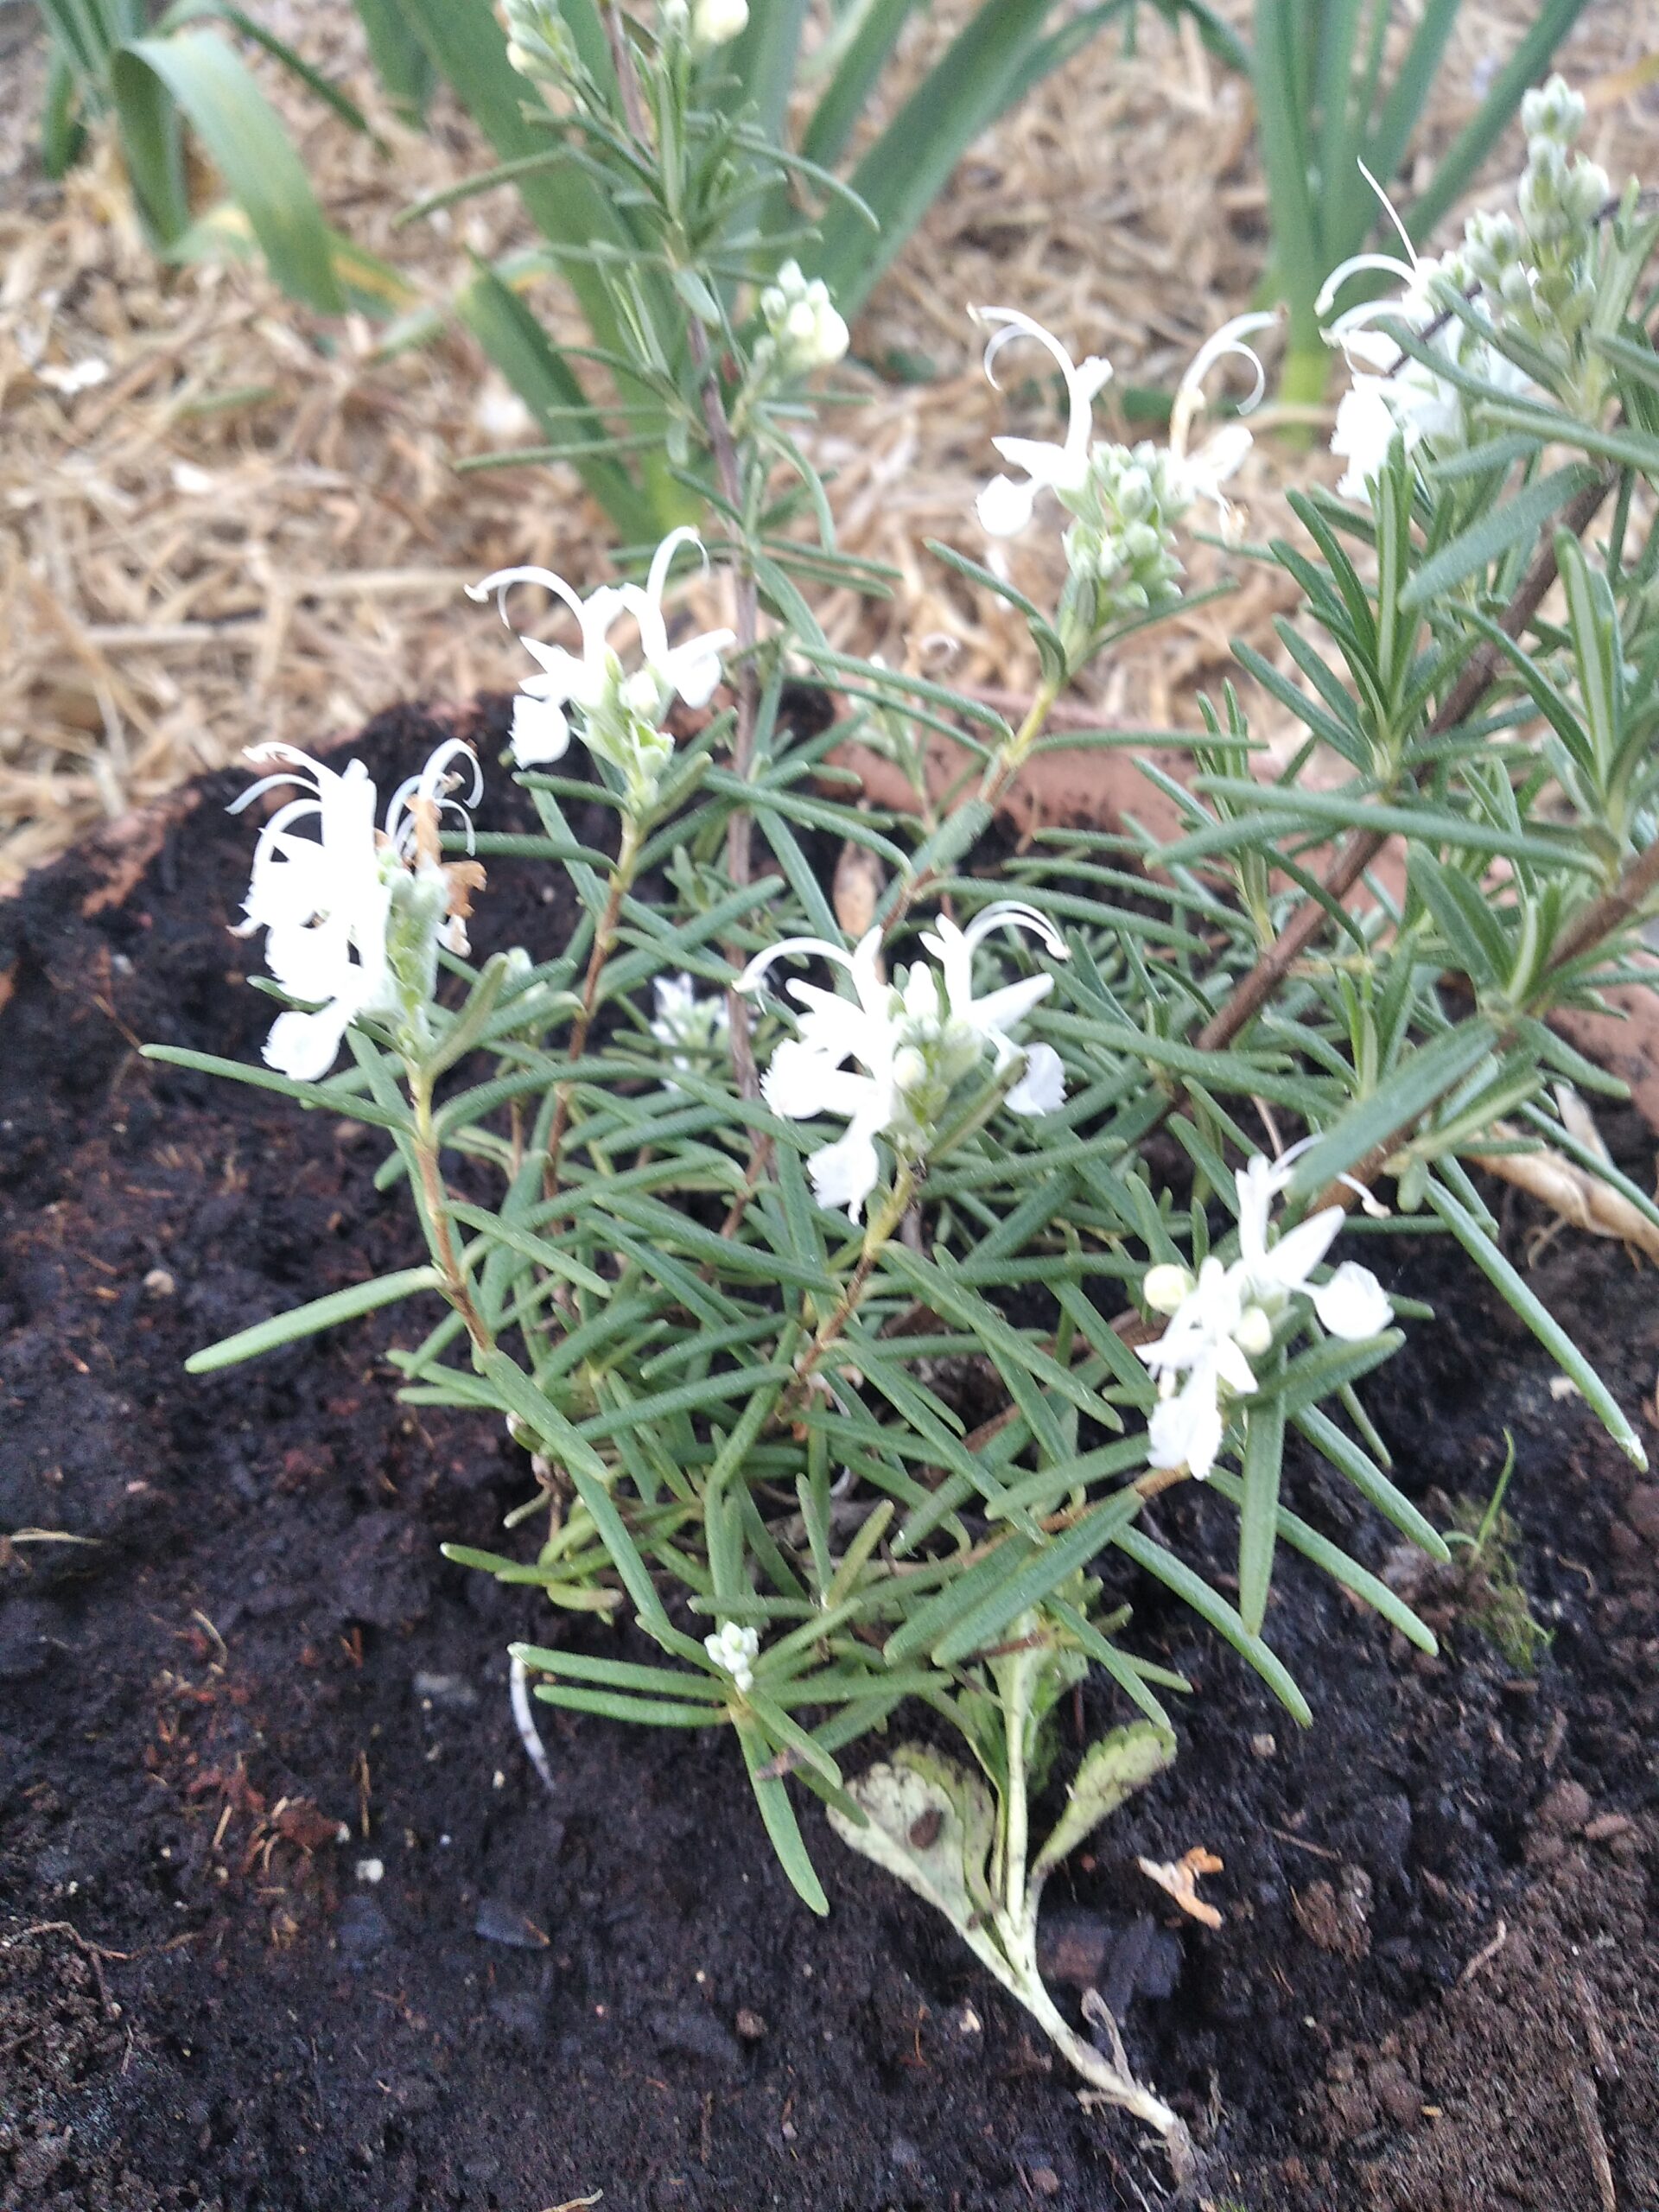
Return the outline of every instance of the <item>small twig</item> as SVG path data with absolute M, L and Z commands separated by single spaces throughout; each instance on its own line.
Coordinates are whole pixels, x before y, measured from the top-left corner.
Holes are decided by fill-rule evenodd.
M 1574 1996 L 1589 2043 L 1594 2070 L 1603 2082 L 1617 2082 L 1621 2075 L 1615 2051 L 1601 2024 L 1594 1992 L 1582 1970 L 1575 1970 L 1573 1982 Z
M 1456 1987 L 1460 1990 L 1467 1986 L 1497 1955 L 1508 1940 L 1509 1932 L 1506 1921 L 1500 1916 L 1497 1923 L 1495 1933 L 1486 1944 L 1468 1961 L 1459 1977 Z
M 516 1729 L 527 1758 L 550 1795 L 557 1796 L 557 1787 L 547 1752 L 537 1728 L 530 1694 L 528 1671 L 522 1658 L 515 1654 L 510 1662 L 510 1702 Z
M 1300 1837 L 1284 1828 L 1264 1823 L 1265 1832 L 1311 1854 L 1336 1864 L 1341 1864 L 1341 1854 L 1338 1852 Z
M 1617 2191 L 1606 2139 L 1599 2115 L 1596 2089 L 1591 2077 L 1581 2069 L 1574 2068 L 1569 2077 L 1570 2094 L 1595 2182 L 1601 2212 L 1618 2212 Z

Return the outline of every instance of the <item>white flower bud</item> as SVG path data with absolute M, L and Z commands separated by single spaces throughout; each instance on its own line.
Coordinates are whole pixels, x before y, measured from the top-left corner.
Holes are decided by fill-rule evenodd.
M 714 1663 L 729 1675 L 739 1694 L 747 1694 L 753 1683 L 753 1665 L 760 1652 L 760 1637 L 755 1629 L 728 1622 L 703 1639 L 704 1647 Z
M 900 1049 L 894 1056 L 892 1070 L 894 1084 L 900 1091 L 907 1094 L 914 1091 L 925 1083 L 928 1072 L 926 1058 L 916 1046 L 909 1046 Z
M 1585 99 L 1571 89 L 1558 73 L 1542 88 L 1529 91 L 1522 99 L 1521 114 L 1523 131 L 1529 140 L 1540 137 L 1566 146 L 1576 138 L 1583 124 L 1586 111 Z
M 700 53 L 712 50 L 735 40 L 747 29 L 750 14 L 746 0 L 697 0 L 692 13 L 691 39 L 694 49 Z
M 1141 1294 L 1144 1301 L 1152 1311 L 1166 1315 L 1173 1315 L 1193 1291 L 1195 1282 L 1187 1269 L 1175 1263 L 1159 1263 L 1149 1268 L 1142 1281 Z
M 1248 1357 L 1261 1357 L 1270 1349 L 1273 1338 L 1272 1321 L 1261 1305 L 1251 1305 L 1244 1309 L 1233 1332 L 1233 1340 Z

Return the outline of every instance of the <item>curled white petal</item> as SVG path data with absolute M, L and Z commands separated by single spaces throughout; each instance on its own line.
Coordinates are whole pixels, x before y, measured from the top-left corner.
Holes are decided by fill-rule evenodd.
M 1094 400 L 1113 372 L 1108 359 L 1092 356 L 1076 365 L 1059 340 L 1032 318 L 1011 308 L 975 309 L 975 320 L 993 328 L 983 355 L 986 375 L 995 385 L 995 361 L 1005 346 L 1021 336 L 1043 346 L 1061 370 L 1068 394 L 1068 424 L 1064 442 L 997 438 L 993 442 L 1002 457 L 1026 472 L 1025 485 L 1003 475 L 993 480 L 981 493 L 976 505 L 982 526 L 993 536 L 1014 535 L 1029 521 L 1038 489 L 1074 490 L 1084 483 L 1087 474 Z
M 758 988 L 768 969 L 779 960 L 796 957 L 822 958 L 851 969 L 855 958 L 845 948 L 825 939 L 811 937 L 798 937 L 781 940 L 753 957 L 747 965 L 734 987 L 741 992 L 748 994 Z
M 1032 905 L 1015 900 L 1003 900 L 987 906 L 970 920 L 963 933 L 970 949 L 976 948 L 991 931 L 1002 925 L 1023 928 L 1039 937 L 1052 957 L 1061 960 L 1069 959 L 1069 949 L 1063 936 L 1050 918 Z

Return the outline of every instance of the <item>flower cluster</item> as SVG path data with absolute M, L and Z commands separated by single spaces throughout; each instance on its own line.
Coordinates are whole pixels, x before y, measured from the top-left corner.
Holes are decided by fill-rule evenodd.
M 753 1686 L 753 1662 L 759 1656 L 761 1643 L 757 1630 L 728 1622 L 703 1638 L 704 1648 L 713 1662 L 730 1676 L 738 1693 L 746 1694 Z
M 1363 303 L 1334 317 L 1328 335 L 1344 352 L 1354 373 L 1340 405 L 1331 450 L 1348 464 L 1337 488 L 1346 497 L 1367 498 L 1397 433 L 1409 454 L 1421 447 L 1442 458 L 1466 448 L 1477 437 L 1477 404 L 1462 387 L 1402 350 L 1388 332 L 1369 327 L 1382 317 L 1408 330 L 1433 353 L 1502 393 L 1523 393 L 1532 380 L 1503 349 L 1501 340 L 1510 334 L 1552 364 L 1564 392 L 1593 412 L 1599 391 L 1599 369 L 1589 368 L 1593 390 L 1578 392 L 1578 343 L 1596 302 L 1597 226 L 1611 200 L 1607 173 L 1570 149 L 1584 121 L 1585 104 L 1558 76 L 1522 102 L 1529 152 L 1518 191 L 1518 213 L 1478 212 L 1469 218 L 1461 245 L 1440 257 L 1419 257 L 1381 185 L 1365 173 L 1402 238 L 1406 257 L 1366 252 L 1342 263 L 1325 282 L 1317 304 L 1323 316 L 1351 276 L 1382 274 L 1399 278 L 1405 288 L 1396 297 Z
M 1213 1255 L 1204 1260 L 1196 1280 L 1183 1268 L 1167 1263 L 1149 1269 L 1141 1287 L 1147 1306 L 1170 1318 L 1163 1336 L 1139 1352 L 1157 1379 L 1160 1398 L 1150 1421 L 1150 1463 L 1160 1469 L 1185 1467 L 1198 1479 L 1208 1476 L 1221 1446 L 1229 1402 L 1254 1394 L 1258 1385 L 1251 1363 L 1271 1351 L 1281 1320 L 1298 1296 L 1307 1298 L 1322 1327 L 1337 1338 L 1357 1342 L 1381 1333 L 1392 1318 L 1390 1301 L 1370 1269 L 1345 1262 L 1321 1285 L 1311 1280 L 1347 1217 L 1342 1206 L 1327 1207 L 1270 1242 L 1268 1214 L 1273 1202 L 1287 1187 L 1303 1145 L 1294 1147 L 1275 1163 L 1256 1155 L 1236 1173 L 1240 1253 L 1230 1266 Z
M 784 262 L 774 280 L 760 295 L 760 308 L 767 331 L 755 349 L 754 371 L 757 380 L 797 378 L 839 361 L 847 353 L 850 334 L 846 322 L 835 306 L 823 279 L 806 279 L 797 260 Z
M 582 645 L 580 656 L 520 633 L 520 639 L 543 672 L 523 682 L 515 706 L 511 750 L 517 766 L 527 768 L 554 762 L 564 755 L 571 733 L 566 709 L 575 706 L 582 715 L 581 735 L 588 750 L 621 773 L 632 811 L 648 812 L 673 751 L 673 740 L 660 726 L 675 695 L 694 709 L 706 705 L 721 677 L 721 656 L 735 641 L 729 629 L 702 632 L 677 645 L 670 645 L 661 603 L 674 555 L 682 544 L 702 545 L 695 531 L 683 527 L 670 533 L 656 550 L 645 588 L 631 584 L 600 587 L 584 601 L 565 580 L 546 569 L 523 566 L 496 571 L 467 590 L 476 601 L 496 590 L 503 621 L 506 621 L 505 590 L 519 582 L 538 584 L 558 598 L 577 618 Z M 630 671 L 609 641 L 613 627 L 626 615 L 638 630 L 640 664 Z
M 1173 603 L 1182 568 L 1175 550 L 1174 526 L 1196 499 L 1213 502 L 1224 531 L 1232 524 L 1232 511 L 1220 486 L 1237 472 L 1252 444 L 1250 433 L 1240 422 L 1224 425 L 1194 450 L 1189 450 L 1194 425 L 1205 409 L 1204 382 L 1215 363 L 1230 354 L 1249 361 L 1256 380 L 1243 409 L 1255 405 L 1266 386 L 1260 363 L 1243 339 L 1277 322 L 1274 314 L 1253 313 L 1233 319 L 1201 346 L 1177 386 L 1167 447 L 1091 442 L 1093 402 L 1113 374 L 1109 360 L 1092 356 L 1075 365 L 1059 340 L 1039 324 L 1013 309 L 979 310 L 978 320 L 994 327 L 985 351 L 985 372 L 994 383 L 996 358 L 1006 345 L 1021 335 L 1043 346 L 1061 370 L 1068 397 L 1068 430 L 1060 443 L 999 435 L 992 444 L 1023 476 L 997 475 L 982 489 L 976 505 L 981 524 L 994 537 L 1013 536 L 1029 524 L 1039 493 L 1050 490 L 1073 519 L 1065 541 L 1082 645 L 1111 621 Z
M 560 87 L 578 78 L 582 66 L 575 40 L 555 0 L 505 0 L 505 16 L 508 40 L 506 56 L 512 67 L 522 75 Z
M 435 984 L 438 946 L 464 954 L 471 894 L 482 882 L 482 871 L 471 861 L 445 865 L 441 859 L 439 818 L 447 807 L 465 814 L 482 791 L 477 761 L 462 741 L 452 740 L 435 749 L 419 774 L 400 785 L 388 804 L 384 829 L 377 827 L 377 790 L 361 760 L 353 760 L 341 772 L 288 745 L 272 742 L 249 749 L 250 760 L 285 764 L 250 787 L 231 809 L 237 812 L 271 790 L 297 785 L 302 794 L 281 805 L 259 831 L 239 935 L 264 928 L 266 963 L 284 992 L 302 1005 L 278 1016 L 263 1047 L 266 1063 L 296 1080 L 317 1080 L 327 1073 L 351 1024 L 376 1017 L 391 1023 L 417 1049 Z M 465 799 L 451 795 L 458 762 L 470 778 Z M 316 836 L 298 834 L 298 825 L 315 820 Z
M 869 931 L 853 950 L 813 938 L 787 938 L 760 954 L 746 968 L 737 988 L 753 992 L 773 963 L 786 957 L 817 957 L 848 970 L 855 988 L 853 1000 L 798 980 L 788 988 L 802 1007 L 798 1037 L 778 1045 L 761 1088 L 767 1105 L 786 1118 L 805 1121 L 827 1114 L 849 1122 L 845 1135 L 811 1155 L 807 1164 L 816 1195 L 825 1207 L 844 1207 L 855 1223 L 880 1173 L 875 1139 L 884 1136 L 901 1157 L 917 1162 L 926 1157 L 953 1091 L 991 1055 L 994 1081 L 1020 1067 L 1002 1103 L 1018 1115 L 1041 1116 L 1056 1110 L 1065 1099 L 1064 1071 L 1057 1052 L 1042 1044 L 1020 1046 L 1011 1033 L 1053 987 L 1051 975 L 1024 979 L 974 997 L 972 956 L 988 934 L 1006 925 L 1031 931 L 1057 959 L 1068 957 L 1065 942 L 1045 916 L 1018 902 L 999 902 L 985 909 L 963 929 L 942 915 L 921 942 L 938 966 L 918 961 L 898 982 L 885 980 L 879 927 Z M 849 1058 L 860 1063 L 862 1074 L 843 1066 Z

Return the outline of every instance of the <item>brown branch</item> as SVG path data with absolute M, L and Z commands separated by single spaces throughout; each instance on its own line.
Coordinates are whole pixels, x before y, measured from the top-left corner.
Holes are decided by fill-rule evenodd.
M 1310 897 L 1298 907 L 1283 930 L 1194 1040 L 1200 1051 L 1212 1052 L 1226 1048 L 1271 996 L 1330 918 L 1325 904 Z M 1470 658 L 1425 734 L 1431 738 L 1445 734 L 1468 718 L 1496 680 L 1505 661 L 1501 647 L 1487 640 Z M 1332 902 L 1342 903 L 1389 842 L 1386 833 L 1354 832 L 1332 861 L 1321 885 Z M 1542 548 L 1503 615 L 1501 626 L 1507 635 L 1516 639 L 1530 621 L 1558 576 L 1553 542 Z M 1579 494 L 1562 512 L 1561 526 L 1581 537 L 1614 485 L 1615 474 L 1610 471 Z
M 1659 887 L 1659 843 L 1658 840 L 1628 867 L 1618 885 L 1581 910 L 1564 931 L 1551 959 L 1548 973 L 1558 971 L 1635 918 L 1648 899 Z

